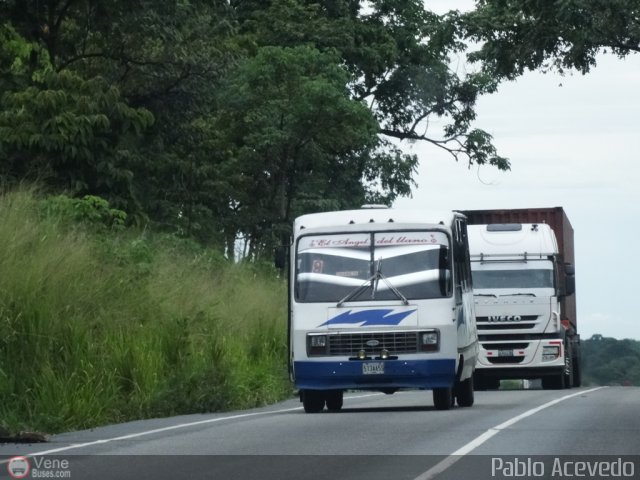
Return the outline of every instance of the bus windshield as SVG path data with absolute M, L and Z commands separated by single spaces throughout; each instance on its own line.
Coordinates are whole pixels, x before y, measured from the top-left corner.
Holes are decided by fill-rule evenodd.
M 449 288 L 447 284 L 450 280 L 449 239 L 446 233 L 439 231 L 399 231 L 344 234 L 305 235 L 297 242 L 295 295 L 298 302 L 339 302 L 346 297 L 350 301 L 442 298 L 448 295 Z

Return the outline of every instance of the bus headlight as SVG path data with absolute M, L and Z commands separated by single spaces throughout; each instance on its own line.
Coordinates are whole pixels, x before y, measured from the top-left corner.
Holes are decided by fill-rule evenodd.
M 436 329 L 431 331 L 421 332 L 419 334 L 419 343 L 421 351 L 431 352 L 439 350 L 439 333 Z
M 327 335 L 307 335 L 307 352 L 308 356 L 320 356 L 327 355 L 328 344 Z

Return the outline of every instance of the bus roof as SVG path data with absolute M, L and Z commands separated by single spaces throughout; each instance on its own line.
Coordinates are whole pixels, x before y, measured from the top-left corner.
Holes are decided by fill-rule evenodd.
M 364 209 L 327 212 L 303 215 L 297 218 L 294 223 L 294 232 L 298 233 L 301 229 L 309 229 L 335 227 L 343 227 L 348 225 L 389 224 L 442 225 L 450 227 L 455 217 L 463 215 L 455 212 L 447 211 L 413 210 L 385 208 L 362 208 Z

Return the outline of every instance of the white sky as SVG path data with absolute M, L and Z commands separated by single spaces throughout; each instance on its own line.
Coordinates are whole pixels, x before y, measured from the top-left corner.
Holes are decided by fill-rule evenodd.
M 605 54 L 599 58 L 598 66 L 585 76 L 529 73 L 513 82 L 503 84 L 497 93 L 480 99 L 476 126 L 491 133 L 500 154 L 509 158 L 512 166 L 510 172 L 500 172 L 492 167 L 468 168 L 437 148 L 424 143 L 404 146 L 406 150 L 417 154 L 419 159 L 418 186 L 411 199 L 400 199 L 393 205 L 400 208 L 467 209 L 547 207 L 563 206 L 575 231 L 578 331 L 584 339 L 596 333 L 611 337 L 640 339 L 640 319 L 634 307 L 640 267 L 640 254 L 636 246 L 640 238 L 640 194 L 638 188 L 640 170 L 640 55 L 633 55 L 624 60 Z M 450 8 L 463 9 L 473 1 L 427 1 L 427 7 L 439 11 Z

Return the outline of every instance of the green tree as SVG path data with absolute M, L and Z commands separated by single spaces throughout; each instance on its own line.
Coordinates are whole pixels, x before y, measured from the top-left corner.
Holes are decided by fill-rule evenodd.
M 453 17 L 433 15 L 419 0 L 374 0 L 365 4 L 357 0 L 183 1 L 6 0 L 0 3 L 0 16 L 10 22 L 12 32 L 32 47 L 20 54 L 6 49 L 0 77 L 12 84 L 3 98 L 5 129 L 15 127 L 7 122 L 26 103 L 25 129 L 14 129 L 1 154 L 8 156 L 4 178 L 46 177 L 55 188 L 70 188 L 73 194 L 98 194 L 117 207 L 153 220 L 154 225 L 232 251 L 239 233 L 249 238 L 253 257 L 261 254 L 284 233 L 292 216 L 311 211 L 355 207 L 366 201 L 390 202 L 399 195 L 410 195 L 417 159 L 400 151 L 398 141 L 426 141 L 451 153 L 456 159 L 508 169 L 508 161 L 497 154 L 489 134 L 473 127 L 477 97 L 494 91 L 497 79 L 482 72 L 462 75 L 451 70 L 452 59 L 464 49 Z M 53 150 L 37 137 L 51 116 L 67 121 Z M 33 89 L 55 92 L 56 105 L 45 111 L 39 103 L 46 100 Z M 17 77 L 11 66 L 19 56 L 26 73 Z M 434 130 L 432 119 L 446 126 Z
M 20 36 L 9 25 L 0 25 L 0 115 L 0 176 L 5 184 L 27 179 L 44 181 L 51 186 L 78 194 L 101 194 L 111 200 L 116 207 L 130 206 L 133 201 L 131 159 L 135 155 L 136 143 L 144 129 L 152 123 L 153 117 L 148 111 L 129 107 L 122 99 L 117 88 L 110 86 L 100 78 L 85 80 L 69 70 L 53 70 L 46 51 Z
M 126 106 L 151 112 L 155 120 L 153 126 L 144 130 L 144 141 L 130 150 L 131 156 L 125 163 L 132 176 L 132 187 L 136 202 L 118 206 L 130 211 L 139 209 L 158 226 L 209 241 L 215 240 L 215 213 L 209 203 L 216 193 L 210 191 L 213 173 L 209 161 L 210 152 L 202 151 L 203 131 L 201 124 L 211 117 L 216 108 L 214 96 L 216 85 L 229 60 L 236 56 L 233 44 L 229 41 L 233 28 L 225 11 L 229 8 L 222 2 L 195 1 L 185 2 L 176 0 L 167 2 L 110 0 L 98 2 L 83 0 L 20 1 L 14 0 L 0 3 L 0 16 L 10 19 L 15 28 L 47 54 L 54 72 L 72 72 L 78 78 L 107 84 L 120 92 L 120 102 Z M 92 192 L 110 198 L 102 192 Z
M 241 30 L 257 45 L 275 45 L 286 46 L 310 44 L 322 51 L 329 49 L 337 51 L 350 74 L 349 87 L 353 99 L 367 102 L 377 121 L 383 138 L 400 140 L 428 142 L 451 153 L 456 160 L 463 159 L 472 164 L 490 164 L 502 169 L 509 169 L 509 160 L 498 155 L 487 132 L 473 128 L 476 101 L 480 95 L 494 92 L 498 81 L 483 73 L 460 74 L 451 69 L 454 58 L 466 48 L 457 36 L 458 26 L 449 16 L 439 16 L 425 9 L 424 2 L 417 0 L 376 0 L 366 3 L 348 0 L 273 0 L 266 9 L 250 2 L 240 4 L 238 16 L 242 19 Z M 428 127 L 432 119 L 438 119 L 446 124 L 443 130 Z M 382 142 L 380 148 L 390 144 Z
M 554 68 L 562 72 L 566 69 L 576 69 L 582 73 L 588 72 L 596 63 L 596 54 L 607 50 L 621 58 L 640 51 L 640 2 L 636 0 L 565 0 L 552 2 L 544 0 L 478 0 L 476 9 L 462 17 L 462 24 L 471 39 L 481 44 L 481 48 L 470 57 L 474 60 L 483 62 L 487 71 L 502 78 L 513 79 L 527 70 L 548 69 Z
M 321 52 L 311 46 L 294 47 L 261 47 L 255 56 L 246 59 L 230 74 L 228 83 L 221 93 L 220 131 L 228 132 L 224 143 L 232 146 L 223 168 L 236 171 L 232 181 L 233 193 L 227 201 L 240 222 L 235 226 L 248 238 L 251 256 L 258 255 L 261 248 L 271 246 L 287 233 L 292 217 L 302 212 L 315 200 L 315 209 L 326 207 L 322 201 L 340 198 L 344 206 L 363 201 L 368 192 L 360 180 L 365 173 L 366 156 L 371 154 L 371 147 L 377 144 L 377 124 L 365 104 L 350 99 L 347 90 L 348 75 L 333 54 Z M 331 182 L 345 184 L 341 178 L 359 180 L 345 190 L 337 191 L 332 188 Z M 414 167 L 412 159 L 401 158 L 396 167 L 411 173 Z M 393 185 L 389 185 L 385 192 L 392 198 L 396 193 Z M 385 172 L 375 171 L 378 177 Z
M 389 203 L 398 196 L 410 194 L 417 159 L 398 148 L 397 141 L 426 141 L 446 150 L 457 159 L 508 169 L 508 161 L 498 155 L 487 132 L 472 128 L 477 96 L 493 91 L 496 82 L 485 74 L 458 75 L 449 68 L 452 57 L 462 50 L 450 21 L 425 10 L 422 2 L 411 0 L 386 0 L 370 2 L 365 9 L 360 2 L 341 0 L 335 1 L 275 0 L 269 3 L 239 2 L 232 4 L 247 57 L 239 69 L 230 71 L 232 90 L 222 90 L 220 105 L 231 105 L 221 119 L 225 124 L 230 117 L 233 142 L 240 150 L 236 166 L 242 165 L 244 188 L 235 188 L 244 198 L 235 197 L 229 204 L 236 214 L 238 229 L 248 236 L 252 245 L 270 245 L 286 230 L 292 216 L 311 211 L 358 207 L 364 201 Z M 326 73 L 332 64 L 341 75 L 332 86 L 326 85 Z M 443 130 L 432 130 L 427 127 L 434 117 L 448 122 Z M 320 68 L 313 58 L 324 59 L 326 67 Z

